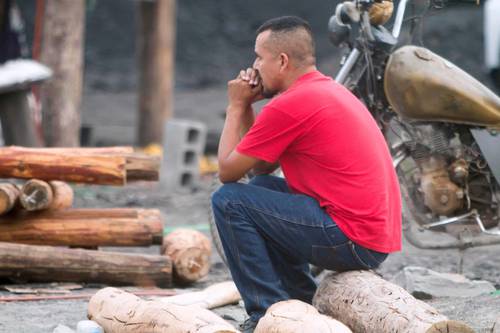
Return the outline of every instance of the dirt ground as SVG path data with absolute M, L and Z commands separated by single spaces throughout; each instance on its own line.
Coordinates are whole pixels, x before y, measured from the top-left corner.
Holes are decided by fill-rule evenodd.
M 298 14 L 314 20 L 313 30 L 320 32 L 319 68 L 334 76 L 337 66 L 339 53 L 326 44 L 326 23 L 333 4 L 325 5 L 325 1 L 293 1 L 301 4 L 294 7 L 287 1 L 276 1 L 276 6 L 264 5 L 268 15 L 258 14 L 247 1 L 222 1 L 217 5 L 200 6 L 200 2 L 186 0 L 179 8 L 180 31 L 188 37 L 179 39 L 177 85 L 174 104 L 176 117 L 197 120 L 205 123 L 209 130 L 208 151 L 214 150 L 222 125 L 226 98 L 224 81 L 250 60 L 252 32 L 263 19 L 287 13 Z M 115 61 L 104 64 L 94 60 L 107 58 L 108 54 L 88 50 L 88 66 L 82 116 L 83 123 L 91 128 L 91 145 L 133 144 L 135 140 L 136 106 L 136 77 L 133 71 L 120 71 L 134 65 L 134 59 L 109 57 Z M 165 215 L 167 231 L 179 226 L 194 228 L 208 234 L 208 202 L 211 180 L 208 176 L 191 193 L 168 193 L 161 183 L 135 185 L 124 188 L 80 186 L 76 187 L 76 207 L 138 207 L 159 208 Z M 432 16 L 427 21 L 425 37 L 426 45 L 459 65 L 486 84 L 490 85 L 482 61 L 481 8 L 460 6 Z M 378 271 L 385 279 L 390 279 L 405 266 L 418 265 L 442 272 L 457 272 L 460 259 L 463 254 L 463 274 L 469 278 L 489 280 L 500 290 L 500 245 L 470 249 L 461 254 L 455 250 L 430 251 L 417 249 L 405 242 L 402 252 L 391 255 Z M 41 301 L 34 302 L 0 303 L 0 333 L 14 332 L 31 333 L 51 332 L 59 323 L 75 328 L 77 322 L 86 318 L 86 301 Z M 469 298 L 440 298 L 427 301 L 450 318 L 467 322 L 478 332 L 489 332 L 496 317 L 500 316 L 500 294 Z M 230 278 L 228 271 L 214 250 L 211 271 L 207 277 L 190 287 L 201 288 Z M 239 305 L 225 307 L 215 311 L 235 325 L 244 320 L 244 309 Z M 124 30 L 118 43 L 120 53 L 132 52 L 128 44 L 131 33 Z M 88 37 L 91 41 L 99 32 L 111 30 L 113 22 L 108 20 L 106 25 L 95 24 Z M 151 248 L 105 249 L 151 253 L 158 253 L 158 247 Z M 224 20 L 215 14 L 222 8 L 230 8 L 225 15 L 231 19 Z M 86 285 L 80 292 L 93 292 L 102 286 Z M 320 9 L 313 16 L 308 10 L 313 4 Z M 97 6 L 111 6 L 110 2 L 98 1 Z M 0 296 L 12 294 L 0 290 Z M 119 29 L 127 29 L 126 24 L 121 24 Z M 220 37 L 220 28 L 225 32 Z M 194 35 L 201 30 L 202 35 Z M 107 52 L 114 52 L 111 47 Z

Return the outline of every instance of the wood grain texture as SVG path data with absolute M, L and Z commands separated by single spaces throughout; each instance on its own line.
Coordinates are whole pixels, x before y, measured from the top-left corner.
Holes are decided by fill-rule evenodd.
M 75 249 L 69 249 L 46 246 L 40 246 L 6 243 L 0 242 L 0 277 L 9 279 L 15 282 L 75 282 L 102 283 L 113 285 L 159 286 L 166 287 L 171 286 L 171 276 L 172 268 L 170 259 L 166 256 L 152 255 L 131 254 Z
M 161 244 L 163 233 L 163 219 L 161 214 L 158 210 L 108 209 L 69 209 L 61 211 L 56 210 L 30 214 L 21 212 L 0 218 L 0 241 L 37 245 L 69 246 L 78 247 L 121 246 L 149 246 L 155 244 Z
M 366 332 L 377 333 L 393 332 L 398 333 L 436 333 L 440 332 L 455 333 L 474 333 L 472 329 L 463 323 L 450 320 L 428 304 L 416 299 L 402 288 L 383 279 L 370 271 L 351 271 L 338 274 L 331 273 L 324 278 L 317 290 L 313 300 L 313 304 L 319 312 L 330 316 L 344 323 L 355 333 L 362 333 Z
M 0 215 L 6 214 L 14 208 L 19 202 L 20 190 L 15 184 L 7 183 L 0 183 Z
M 210 267 L 211 244 L 209 239 L 199 231 L 187 229 L 178 229 L 165 236 L 163 241 L 162 252 L 172 258 L 174 269 L 174 277 L 178 282 L 185 283 L 190 283 L 198 280 L 208 274 Z
M 40 180 L 35 179 L 31 179 L 24 184 L 21 189 L 20 202 L 22 207 L 28 211 L 33 211 L 47 209 L 51 205 L 54 196 L 52 188 L 47 182 Z
M 266 312 L 265 316 L 259 320 L 255 333 L 266 333 L 270 332 L 277 333 L 294 333 L 298 332 L 305 333 L 353 333 L 350 329 L 342 323 L 325 315 L 321 315 L 313 306 L 298 300 L 288 300 L 273 304 Z
M 157 301 L 145 301 L 134 295 L 116 288 L 109 287 L 99 290 L 90 300 L 88 306 L 88 318 L 97 322 L 103 327 L 106 333 L 146 333 L 150 332 L 159 333 L 232 333 L 238 332 L 231 325 L 211 311 L 195 306 L 186 306 L 162 303 Z
M 69 154 L 59 154 L 43 152 L 20 151 L 3 148 L 0 151 L 0 178 L 13 178 L 30 179 L 34 178 L 44 180 L 57 180 L 80 183 L 86 183 L 106 185 L 124 185 L 126 182 L 126 169 L 125 171 L 126 158 L 121 156 L 103 156 L 97 155 L 81 156 L 77 156 Z

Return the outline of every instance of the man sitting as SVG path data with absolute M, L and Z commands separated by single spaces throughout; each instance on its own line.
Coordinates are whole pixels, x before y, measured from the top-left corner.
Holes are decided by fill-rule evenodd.
M 372 116 L 362 103 L 345 88 L 316 70 L 313 38 L 308 23 L 298 17 L 280 17 L 266 22 L 258 29 L 255 47 L 256 58 L 252 68 L 241 71 L 238 77 L 228 83 L 228 106 L 218 154 L 220 180 L 226 184 L 213 194 L 212 201 L 216 222 L 232 276 L 242 296 L 249 319 L 242 328 L 244 332 L 251 332 L 268 307 L 276 302 L 292 298 L 310 303 L 317 287 L 309 271 L 309 262 L 336 271 L 377 268 L 386 258 L 388 253 L 401 250 L 401 202 L 398 182 L 384 138 Z M 272 98 L 255 120 L 251 104 L 263 98 Z M 239 179 L 251 170 L 258 175 L 247 184 L 236 183 Z M 267 175 L 279 166 L 283 171 L 285 179 Z

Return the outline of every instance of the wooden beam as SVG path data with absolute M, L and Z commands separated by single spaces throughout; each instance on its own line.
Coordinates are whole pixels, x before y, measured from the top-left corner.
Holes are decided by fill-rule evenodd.
M 159 180 L 161 161 L 160 156 L 153 156 L 141 153 L 134 153 L 132 147 L 75 148 L 30 148 L 14 146 L 0 148 L 0 178 L 21 178 L 28 179 L 35 178 L 43 180 L 58 180 L 72 182 L 78 182 L 108 185 L 123 185 L 128 181 L 155 181 Z
M 114 246 L 148 246 L 162 243 L 163 229 L 163 220 L 160 212 L 154 209 L 142 210 L 115 209 L 111 210 L 107 209 L 67 209 L 60 211 L 55 210 L 33 213 L 19 212 L 0 218 L 0 241 L 26 244 L 83 247 Z
M 111 285 L 123 285 L 156 286 L 167 287 L 171 285 L 171 278 L 172 266 L 169 258 L 165 256 L 132 254 L 87 250 L 58 248 L 54 247 L 6 243 L 0 242 L 0 278 L 7 278 L 15 282 L 72 282 L 103 283 Z
M 44 180 L 58 180 L 71 182 L 99 184 L 106 185 L 124 185 L 126 182 L 126 157 L 116 156 L 93 155 L 85 156 L 79 156 L 63 154 L 56 154 L 41 152 L 21 152 L 4 148 L 0 150 L 0 178 L 14 178 L 29 179 L 34 178 Z
M 138 3 L 140 16 L 140 24 L 137 36 L 137 44 L 139 48 L 140 64 L 139 75 L 139 102 L 138 117 L 139 121 L 137 137 L 139 146 L 146 146 L 152 143 L 162 144 L 165 121 L 172 116 L 173 85 L 174 77 L 175 55 L 176 0 L 158 0 L 156 1 L 142 1 Z
M 2 150 L 6 150 L 13 153 L 30 153 L 34 154 L 41 153 L 60 154 L 81 155 L 117 155 L 134 154 L 134 148 L 130 146 L 122 146 L 100 147 L 53 147 L 33 148 L 21 146 L 9 146 L 7 147 L 0 148 Z

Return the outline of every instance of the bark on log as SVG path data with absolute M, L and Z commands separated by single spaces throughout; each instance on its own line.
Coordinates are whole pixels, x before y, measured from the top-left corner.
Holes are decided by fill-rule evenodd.
M 331 273 L 324 278 L 317 290 L 312 303 L 320 312 L 343 322 L 355 333 L 369 332 L 374 333 L 399 332 L 424 333 L 437 333 L 441 332 L 456 333 L 474 333 L 472 329 L 462 322 L 450 320 L 426 303 L 416 299 L 402 288 L 387 281 L 368 271 L 353 271 L 337 274 Z
M 160 157 L 133 152 L 133 148 L 129 147 L 78 148 L 42 148 L 38 149 L 14 146 L 0 148 L 0 177 L 7 178 L 36 178 L 44 180 L 57 180 L 100 184 L 107 185 L 124 185 L 126 181 L 157 181 L 159 177 L 159 172 L 161 161 Z
M 178 295 L 166 297 L 157 297 L 152 299 L 164 303 L 186 306 L 197 306 L 206 309 L 212 309 L 226 305 L 238 303 L 241 297 L 233 281 L 227 281 L 226 282 L 218 283 L 208 287 L 200 291 L 190 292 Z
M 264 317 L 261 318 L 255 330 L 255 333 L 265 333 L 269 332 L 278 333 L 293 333 L 297 332 L 306 333 L 353 333 L 348 327 L 342 323 L 325 315 L 321 315 L 313 306 L 298 300 L 289 300 L 276 303 L 269 307 Z
M 126 155 L 126 164 L 125 168 L 127 181 L 159 181 L 159 171 L 161 163 L 161 158 L 157 156 L 153 156 L 142 154 L 137 153 Z
M 7 213 L 15 207 L 18 202 L 20 191 L 18 187 L 14 184 L 8 183 L 0 183 L 0 215 Z
M 210 268 L 211 242 L 204 234 L 194 230 L 184 229 L 177 229 L 165 237 L 163 241 L 162 253 L 168 255 L 172 260 L 174 268 L 174 277 L 178 282 L 185 283 L 193 282 L 207 275 Z
M 166 287 L 171 285 L 171 261 L 167 256 L 131 254 L 75 249 L 58 248 L 47 246 L 40 246 L 6 243 L 0 242 L 0 278 L 7 278 L 15 282 L 75 282 L 102 283 L 113 285 L 161 286 Z
M 181 306 L 173 304 L 166 304 L 156 301 L 145 301 L 130 293 L 114 288 L 109 287 L 100 290 L 90 299 L 88 307 L 88 318 L 97 322 L 103 327 L 106 333 L 145 333 L 149 332 L 162 333 L 186 333 L 190 332 L 203 333 L 226 333 L 239 332 L 231 326 L 231 325 L 215 314 L 208 310 L 192 306 Z
M 9 146 L 7 147 L 0 148 L 2 150 L 7 150 L 11 152 L 28 153 L 36 154 L 39 153 L 49 153 L 63 155 L 102 155 L 113 154 L 117 155 L 124 154 L 134 154 L 134 148 L 130 146 L 122 146 L 100 147 L 54 147 L 32 148 L 20 146 Z
M 29 211 L 34 211 L 47 209 L 58 210 L 65 209 L 71 207 L 73 203 L 73 190 L 67 183 L 59 181 L 53 181 L 47 182 L 40 180 L 32 179 L 25 183 L 21 189 L 20 202 L 23 208 Z
M 161 244 L 163 233 L 163 223 L 161 214 L 158 210 L 106 209 L 69 209 L 60 211 L 45 211 L 38 213 L 25 213 L 21 212 L 0 218 L 0 241 L 26 244 L 83 247 L 114 246 L 149 246 L 155 244 Z
M 109 155 L 110 156 L 96 155 L 80 156 L 65 154 L 58 154 L 42 152 L 22 152 L 5 148 L 0 150 L 0 178 L 13 178 L 30 179 L 34 178 L 44 180 L 57 180 L 81 183 L 87 183 L 107 185 L 124 185 L 126 181 L 126 172 L 125 167 L 126 161 L 126 157 Z

